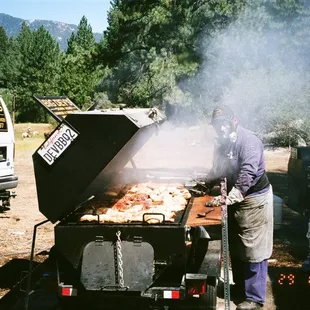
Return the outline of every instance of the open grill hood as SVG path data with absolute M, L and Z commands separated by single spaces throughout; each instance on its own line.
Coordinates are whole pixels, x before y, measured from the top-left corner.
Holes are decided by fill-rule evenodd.
M 93 111 L 70 114 L 65 119 L 55 130 L 51 135 L 36 151 L 33 155 L 33 160 L 39 209 L 52 223 L 56 222 L 75 210 L 80 205 L 86 197 L 84 191 L 88 191 L 87 195 L 92 195 L 88 188 L 98 176 L 103 190 L 131 159 L 157 129 L 158 123 L 164 121 L 164 116 L 154 109 L 123 109 L 123 110 L 100 112 L 102 111 Z

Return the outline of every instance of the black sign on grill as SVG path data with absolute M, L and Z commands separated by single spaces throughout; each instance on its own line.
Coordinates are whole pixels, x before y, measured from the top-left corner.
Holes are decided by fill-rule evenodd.
M 81 110 L 66 96 L 34 96 L 35 99 L 48 111 L 50 115 L 60 122 L 69 114 L 74 112 L 78 112 Z

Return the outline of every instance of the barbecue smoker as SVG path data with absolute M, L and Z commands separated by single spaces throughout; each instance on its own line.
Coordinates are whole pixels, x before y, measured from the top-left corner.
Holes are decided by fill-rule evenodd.
M 165 118 L 155 109 L 124 109 L 115 111 L 92 111 L 69 114 L 33 155 L 34 168 L 39 208 L 49 221 L 55 223 L 55 244 L 51 252 L 51 257 L 57 264 L 57 275 L 59 291 L 63 302 L 82 304 L 92 309 L 101 308 L 110 309 L 114 306 L 130 309 L 130 302 L 136 310 L 139 304 L 154 309 L 185 308 L 196 309 L 216 309 L 217 282 L 220 275 L 221 250 L 218 242 L 211 242 L 208 232 L 200 226 L 195 227 L 187 224 L 188 217 L 196 200 L 203 197 L 191 198 L 184 211 L 178 211 L 174 222 L 165 221 L 164 214 L 160 223 L 150 224 L 146 221 L 137 222 L 122 224 L 79 221 L 81 210 L 85 204 L 91 204 L 92 198 L 97 197 L 112 185 L 126 183 L 125 172 L 127 163 L 132 162 L 133 176 L 144 177 L 132 160 L 134 155 L 158 129 L 160 123 Z

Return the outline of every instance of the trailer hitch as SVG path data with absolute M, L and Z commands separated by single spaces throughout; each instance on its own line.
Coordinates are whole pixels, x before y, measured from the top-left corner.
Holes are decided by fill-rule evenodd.
M 0 207 L 0 212 L 6 211 L 10 210 L 10 199 L 16 197 L 16 194 L 13 190 L 12 192 L 8 191 L 4 191 L 0 193 L 0 201 L 2 201 L 2 205 Z

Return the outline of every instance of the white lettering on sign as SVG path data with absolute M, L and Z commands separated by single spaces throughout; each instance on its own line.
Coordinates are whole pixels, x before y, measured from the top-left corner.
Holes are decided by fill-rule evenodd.
M 63 123 L 59 128 L 55 130 L 55 131 L 42 146 L 38 151 L 38 154 L 50 165 L 52 165 L 59 156 L 70 146 L 71 142 L 77 138 L 78 134 L 72 129 Z

